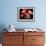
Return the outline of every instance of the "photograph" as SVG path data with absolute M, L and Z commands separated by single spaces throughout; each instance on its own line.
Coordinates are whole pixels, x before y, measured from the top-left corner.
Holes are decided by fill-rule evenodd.
M 34 16 L 35 18 L 35 11 L 34 13 L 35 9 L 34 7 L 18 7 L 17 11 L 18 9 L 17 13 L 18 17 L 17 15 L 18 19 L 18 21 L 34 21 L 35 20 Z

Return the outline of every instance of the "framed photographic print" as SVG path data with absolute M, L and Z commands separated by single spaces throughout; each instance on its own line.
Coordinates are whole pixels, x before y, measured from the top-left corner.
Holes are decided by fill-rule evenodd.
M 17 19 L 18 21 L 22 21 L 27 22 L 25 21 L 30 22 L 35 21 L 35 7 L 18 7 L 17 10 Z

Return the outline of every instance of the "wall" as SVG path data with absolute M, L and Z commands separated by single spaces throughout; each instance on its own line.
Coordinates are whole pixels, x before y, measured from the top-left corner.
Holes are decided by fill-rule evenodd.
M 1 26 L 0 30 L 0 32 L 3 26 L 3 28 L 9 26 L 7 25 L 12 24 L 17 28 L 23 29 L 24 28 L 35 28 L 39 27 L 42 28 L 46 33 L 46 7 L 45 3 L 46 5 L 46 0 L 0 0 L 0 28 Z M 18 22 L 17 19 L 17 7 L 35 7 L 35 22 Z
M 23 28 L 36 27 L 40 27 L 38 26 L 46 28 L 46 21 L 45 23 L 46 17 L 46 5 L 45 7 L 46 2 L 45 4 L 46 1 L 42 0 L 16 0 L 18 1 L 14 0 L 2 0 L 1 3 L 2 7 L 1 5 L 1 11 L 0 20 L 0 24 L 4 24 L 6 26 L 10 24 L 16 25 L 14 26 L 17 28 Z M 17 7 L 25 7 L 23 6 L 27 7 L 25 6 L 29 7 L 27 6 L 31 7 L 35 7 L 35 22 L 17 22 Z

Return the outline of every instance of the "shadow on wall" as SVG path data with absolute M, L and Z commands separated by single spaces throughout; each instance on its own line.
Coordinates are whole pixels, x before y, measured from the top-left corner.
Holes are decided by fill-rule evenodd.
M 6 32 L 6 28 L 4 24 L 0 24 L 0 43 L 2 43 L 2 38 L 3 34 L 1 33 Z M 4 29 L 5 29 L 5 30 L 4 31 Z

